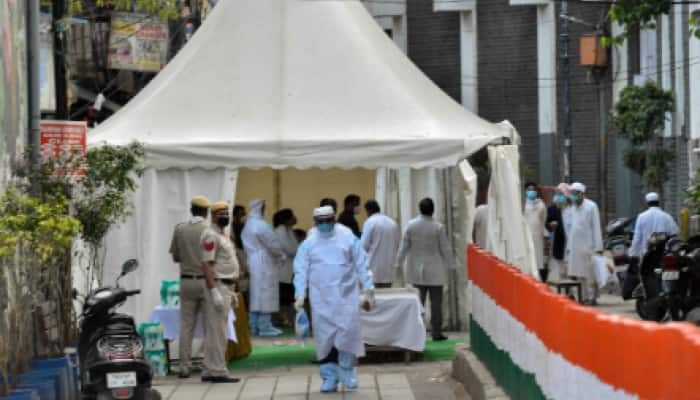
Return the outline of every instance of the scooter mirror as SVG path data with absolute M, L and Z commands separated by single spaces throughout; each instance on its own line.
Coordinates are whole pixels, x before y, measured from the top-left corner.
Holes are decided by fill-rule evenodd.
M 128 273 L 132 272 L 138 268 L 138 261 L 135 259 L 130 259 L 125 262 L 122 267 L 122 271 L 121 276 L 127 275 Z

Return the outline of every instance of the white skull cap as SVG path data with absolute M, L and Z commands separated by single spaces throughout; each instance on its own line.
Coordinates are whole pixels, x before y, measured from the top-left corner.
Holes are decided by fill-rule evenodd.
M 260 199 L 253 199 L 249 204 L 249 209 L 254 209 L 259 208 L 264 204 L 264 200 Z
M 659 201 L 659 196 L 658 194 L 654 192 L 651 192 L 646 195 L 645 199 L 647 203 Z
M 587 192 L 586 191 L 586 186 L 583 184 L 579 182 L 576 182 L 571 185 L 571 191 L 577 191 L 583 193 Z
M 313 212 L 313 217 L 316 218 L 330 217 L 335 216 L 335 214 L 333 208 L 329 206 L 322 206 L 324 207 L 315 208 Z

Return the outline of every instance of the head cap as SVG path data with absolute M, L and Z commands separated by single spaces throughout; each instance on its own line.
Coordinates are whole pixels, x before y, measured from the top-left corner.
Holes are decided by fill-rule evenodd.
M 569 184 L 565 183 L 560 183 L 557 187 L 557 189 L 563 193 L 565 195 L 569 195 L 571 191 L 571 187 Z
M 220 202 L 213 203 L 211 206 L 211 211 L 213 212 L 217 212 L 223 210 L 228 210 L 229 206 L 227 202 L 223 201 L 218 201 Z
M 654 192 L 651 192 L 646 195 L 645 199 L 647 203 L 653 202 L 657 202 L 660 200 L 658 194 Z
M 313 217 L 316 219 L 323 219 L 333 217 L 335 216 L 335 213 L 332 207 L 328 206 L 322 206 L 324 207 L 315 208 L 313 212 Z
M 191 201 L 191 205 L 194 206 L 206 209 L 210 207 L 210 203 L 208 199 L 204 196 L 194 196 Z
M 586 191 L 586 186 L 583 184 L 579 182 L 576 182 L 571 185 L 571 191 L 577 191 L 583 193 L 587 192 Z

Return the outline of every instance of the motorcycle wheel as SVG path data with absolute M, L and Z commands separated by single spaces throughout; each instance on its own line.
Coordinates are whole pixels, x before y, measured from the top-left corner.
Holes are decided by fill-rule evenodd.
M 700 326 L 700 307 L 696 307 L 690 311 L 686 314 L 686 321 L 693 323 L 698 326 Z
M 658 301 L 658 298 L 648 301 L 642 297 L 636 299 L 635 305 L 637 313 L 641 319 L 649 321 L 654 321 L 659 322 L 663 320 L 666 315 L 667 311 L 665 306 Z

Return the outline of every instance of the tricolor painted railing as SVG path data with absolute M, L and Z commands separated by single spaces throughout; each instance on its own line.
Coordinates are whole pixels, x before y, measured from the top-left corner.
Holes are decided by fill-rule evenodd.
M 551 291 L 547 286 L 476 247 L 470 246 L 468 250 L 468 267 L 470 300 L 471 349 L 492 373 L 496 380 L 513 399 L 671 399 L 675 400 L 700 399 L 700 329 L 688 323 L 660 324 L 634 320 L 585 307 Z

